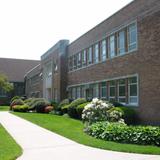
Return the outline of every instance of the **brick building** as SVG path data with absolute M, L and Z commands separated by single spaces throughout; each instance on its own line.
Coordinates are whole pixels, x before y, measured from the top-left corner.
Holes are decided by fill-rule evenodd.
M 160 92 L 160 52 L 159 48 L 160 40 L 160 0 L 135 0 L 113 15 L 102 22 L 70 44 L 66 41 L 60 41 L 41 57 L 42 68 L 43 72 L 43 96 L 49 99 L 54 99 L 59 101 L 67 97 L 74 99 L 81 97 L 90 98 L 97 97 L 111 101 L 117 101 L 122 103 L 125 105 L 134 107 L 137 111 L 139 120 L 143 123 L 160 124 L 160 114 L 159 110 L 160 102 L 159 98 Z M 51 84 L 47 87 L 45 86 L 50 74 Z M 60 43 L 66 43 L 63 45 L 63 52 L 59 49 Z M 68 72 L 66 69 L 68 65 Z

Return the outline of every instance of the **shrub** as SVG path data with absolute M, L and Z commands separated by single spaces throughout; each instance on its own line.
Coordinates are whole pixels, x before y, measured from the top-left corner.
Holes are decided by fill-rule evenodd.
M 86 102 L 86 99 L 82 98 L 79 98 L 71 102 L 68 108 L 68 113 L 70 117 L 74 118 L 78 118 L 77 109 L 76 111 L 77 106 L 81 104 Z
M 77 106 L 76 110 L 78 115 L 78 118 L 81 119 L 82 119 L 82 114 L 84 107 L 90 102 L 86 102 L 84 103 L 83 103 Z
M 68 105 L 70 103 L 69 100 L 70 99 L 66 99 L 62 100 L 58 106 L 59 110 L 63 109 L 61 108 L 64 107 L 66 105 Z
M 24 103 L 28 104 L 28 105 L 32 102 L 34 98 L 29 98 L 25 100 L 24 99 Z
M 58 110 L 58 103 L 55 101 L 53 100 L 49 103 L 51 103 L 51 106 L 53 106 L 55 110 Z
M 115 101 L 111 101 L 109 102 L 113 104 L 113 106 L 117 107 L 121 106 L 125 106 L 119 102 Z
M 116 107 L 122 110 L 123 111 L 123 115 L 122 118 L 124 119 L 125 123 L 130 124 L 135 124 L 136 122 L 136 111 L 134 109 L 130 107 L 124 107 L 126 106 L 122 107 Z
M 18 112 L 27 112 L 29 107 L 29 106 L 25 104 L 23 105 L 15 105 L 12 107 L 13 111 Z
M 16 99 L 22 99 L 18 96 L 14 96 L 11 100 L 10 103 L 11 103 Z
M 45 107 L 50 105 L 50 103 L 46 100 L 38 100 L 40 101 L 36 101 L 34 105 L 35 109 L 37 113 L 44 113 L 45 111 Z
M 98 121 L 107 121 L 111 120 L 118 121 L 120 120 L 122 115 L 118 111 L 114 112 L 111 111 L 109 112 L 110 109 L 114 107 L 111 103 L 100 100 L 96 98 L 94 98 L 91 103 L 87 104 L 84 109 L 82 114 L 82 118 L 85 123 L 89 125 Z
M 114 141 L 122 143 L 127 143 L 143 145 L 155 145 L 160 146 L 160 127 L 144 126 L 127 126 L 126 124 L 122 123 L 117 123 L 101 122 L 97 122 L 88 127 L 89 128 L 85 131 L 90 135 L 107 141 Z
M 69 105 L 64 105 L 61 109 L 61 110 L 63 114 L 67 114 L 68 113 L 68 109 L 70 105 L 68 104 Z
M 53 110 L 53 106 L 47 106 L 46 108 L 45 106 L 44 112 L 47 113 L 51 112 Z
M 12 101 L 10 105 L 10 109 L 12 110 L 12 107 L 16 105 L 23 105 L 24 104 L 23 100 L 19 99 L 16 99 Z

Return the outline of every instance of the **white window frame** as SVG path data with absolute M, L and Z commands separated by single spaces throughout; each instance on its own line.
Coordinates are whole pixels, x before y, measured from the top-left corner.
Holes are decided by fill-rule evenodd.
M 77 55 L 77 68 L 81 68 L 81 53 L 80 51 Z
M 100 92 L 101 94 L 100 95 L 103 100 L 103 98 L 107 99 L 107 87 L 107 82 L 102 82 L 101 83 L 100 88 Z M 104 96 L 106 97 L 102 96 L 102 90 L 105 89 L 106 91 L 106 96 Z M 102 86 L 102 83 L 105 83 L 106 85 L 104 86 Z
M 99 61 L 99 44 L 98 43 L 94 45 L 94 63 L 98 63 Z
M 87 53 L 86 49 L 82 51 L 82 66 L 86 66 L 87 61 L 85 60 L 87 60 L 86 56 L 87 58 Z
M 120 79 L 118 80 L 118 84 L 117 88 L 118 86 L 117 92 L 118 90 L 118 102 L 119 102 L 122 104 L 126 104 L 126 102 L 120 102 L 120 100 L 121 98 L 125 98 L 127 101 L 126 93 L 126 79 Z M 122 87 L 120 86 L 125 87 L 125 96 L 120 96 L 119 93 L 119 87 Z M 124 84 L 120 84 L 119 82 L 120 80 L 124 80 L 125 82 Z
M 76 95 L 76 98 L 81 98 L 81 90 L 80 86 L 76 88 L 76 93 L 77 91 Z
M 92 64 L 92 47 L 89 47 L 88 52 L 87 61 L 88 65 Z
M 106 39 L 105 39 L 101 41 L 101 61 L 105 61 L 107 58 L 107 43 Z
M 116 81 L 115 80 L 111 80 L 111 81 L 109 81 L 109 95 L 108 97 L 110 102 L 111 99 L 117 100 L 116 99 Z M 113 87 L 115 88 L 115 96 L 110 96 L 110 88 Z M 110 82 L 112 81 L 114 81 L 115 83 L 114 85 L 110 85 Z
M 127 40 L 125 39 L 125 30 L 121 30 L 120 32 L 118 32 L 118 38 L 117 38 L 117 53 L 118 55 L 124 55 L 126 53 L 126 49 L 125 49 L 125 41 Z M 121 39 L 122 37 L 121 37 L 121 33 L 123 35 L 123 39 Z M 121 44 L 123 40 L 123 47 L 121 46 Z M 120 51 L 123 50 L 123 52 Z M 123 34 L 122 33 L 123 33 Z

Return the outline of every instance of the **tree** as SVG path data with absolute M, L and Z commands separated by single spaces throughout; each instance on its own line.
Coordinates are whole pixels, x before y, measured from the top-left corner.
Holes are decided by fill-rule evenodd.
M 0 89 L 2 89 L 7 92 L 11 91 L 12 89 L 13 91 L 13 85 L 10 83 L 9 82 L 7 76 L 6 76 L 2 74 L 0 74 Z

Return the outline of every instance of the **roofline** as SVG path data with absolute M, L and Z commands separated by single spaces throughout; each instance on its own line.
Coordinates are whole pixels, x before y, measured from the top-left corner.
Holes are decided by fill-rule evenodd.
M 27 59 L 22 59 L 14 58 L 10 58 L 0 57 L 0 59 L 7 59 L 16 60 L 20 60 L 33 61 L 41 61 L 39 60 Z
M 69 44 L 69 46 L 73 44 L 81 38 L 96 28 L 106 21 L 108 20 L 117 14 L 122 10 L 132 4 L 135 0 L 132 0 L 132 1 L 125 5 L 125 6 L 118 10 L 114 13 L 112 14 L 107 18 L 93 27 L 93 28 L 89 30 L 73 41 Z
M 42 64 L 39 64 L 37 65 L 31 69 L 27 72 L 26 73 L 24 76 L 25 78 L 27 75 L 28 74 L 38 67 L 39 66 Z

